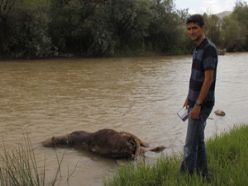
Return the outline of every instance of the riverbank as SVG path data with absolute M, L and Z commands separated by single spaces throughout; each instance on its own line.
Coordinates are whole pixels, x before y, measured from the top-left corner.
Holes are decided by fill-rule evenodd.
M 91 59 L 111 59 L 116 58 L 114 59 L 123 58 L 142 58 L 147 57 L 145 58 L 160 57 L 164 57 L 187 56 L 191 56 L 190 53 L 190 51 L 173 51 L 165 53 L 161 52 L 149 51 L 144 51 L 146 52 L 122 53 L 110 56 L 83 56 L 71 54 L 53 55 L 52 56 L 40 57 L 35 56 L 31 57 L 4 57 L 0 56 L 0 62 L 4 62 L 15 61 L 15 62 L 22 61 L 39 61 L 46 60 L 44 61 L 55 60 L 71 60 L 80 59 L 84 60 Z
M 149 165 L 143 162 L 136 165 L 132 164 L 120 168 L 118 173 L 112 178 L 105 182 L 105 186 L 129 186 L 168 185 L 189 185 L 193 186 L 210 185 L 246 185 L 248 182 L 248 164 L 247 160 L 248 154 L 248 125 L 244 125 L 239 127 L 236 127 L 229 132 L 220 135 L 210 139 L 207 142 L 207 148 L 209 167 L 212 176 L 211 183 L 208 183 L 200 177 L 196 176 L 191 177 L 178 175 L 179 164 L 180 166 L 181 155 L 160 158 L 154 165 Z

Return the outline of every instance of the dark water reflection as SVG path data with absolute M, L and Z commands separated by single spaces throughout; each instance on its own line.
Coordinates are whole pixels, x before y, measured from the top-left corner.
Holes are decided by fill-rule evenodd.
M 177 117 L 176 113 L 181 107 L 187 93 L 191 62 L 191 56 L 176 57 L 126 58 L 90 59 L 45 60 L 23 61 L 8 61 L 0 63 L 0 135 L 8 148 L 15 147 L 23 138 L 23 133 L 28 133 L 34 146 L 39 164 L 43 165 L 45 160 L 49 178 L 54 174 L 57 165 L 56 154 L 54 150 L 41 147 L 40 142 L 48 137 L 68 133 L 74 130 L 84 130 L 93 131 L 103 128 L 110 128 L 132 132 L 152 144 L 163 144 L 169 148 L 164 153 L 181 152 L 186 130 L 186 123 L 181 122 Z M 241 53 L 237 54 L 228 54 L 219 58 L 218 75 L 216 89 L 216 105 L 214 109 L 223 109 L 227 115 L 223 118 L 218 117 L 211 114 L 206 130 L 206 137 L 210 137 L 216 134 L 232 128 L 234 124 L 248 123 L 248 96 L 247 98 L 248 88 L 247 83 L 248 75 L 247 71 L 248 67 L 248 53 Z M 74 174 L 70 178 L 70 185 L 76 186 L 80 185 L 101 185 L 103 178 L 112 174 L 118 166 L 116 162 L 73 150 L 57 149 L 57 154 L 60 158 L 64 153 L 64 158 L 62 166 L 62 176 L 64 177 L 75 170 Z M 147 156 L 148 160 L 156 159 L 158 156 L 148 152 Z M 57 185 L 69 185 L 64 180 Z

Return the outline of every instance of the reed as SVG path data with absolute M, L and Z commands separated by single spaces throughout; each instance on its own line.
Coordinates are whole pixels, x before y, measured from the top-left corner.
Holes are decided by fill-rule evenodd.
M 45 165 L 41 168 L 37 167 L 37 162 L 34 151 L 31 145 L 29 137 L 24 137 L 24 143 L 19 145 L 15 148 L 10 150 L 6 147 L 4 143 L 2 144 L 3 152 L 0 156 L 0 186 L 42 186 L 49 185 L 54 186 L 58 178 L 58 173 L 60 170 L 60 166 L 62 162 L 62 158 L 60 161 L 58 158 L 58 168 L 56 174 L 49 184 L 46 180 Z
M 210 182 L 196 175 L 190 176 L 180 175 L 178 172 L 182 156 L 178 155 L 167 157 L 162 157 L 154 164 L 148 164 L 144 162 L 141 162 L 137 164 L 129 164 L 120 168 L 117 174 L 112 178 L 107 179 L 104 184 L 106 186 L 158 186 L 172 186 L 177 185 L 184 186 L 188 185 L 193 186 L 216 185 L 216 186 L 223 185 L 227 186 L 240 185 L 247 185 L 248 181 L 248 134 L 248 125 L 242 125 L 231 130 L 231 131 L 212 138 L 207 141 L 207 149 L 210 172 L 212 176 Z

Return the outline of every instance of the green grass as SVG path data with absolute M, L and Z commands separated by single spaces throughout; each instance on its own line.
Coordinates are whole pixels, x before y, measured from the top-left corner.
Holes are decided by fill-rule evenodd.
M 156 163 L 152 165 L 142 162 L 135 165 L 131 164 L 121 167 L 115 176 L 105 181 L 105 186 L 173 186 L 177 185 L 188 186 L 214 185 L 219 186 L 223 185 L 224 186 L 244 186 L 248 184 L 248 125 L 244 126 L 236 127 L 229 132 L 220 135 L 208 140 L 207 143 L 207 151 L 210 173 L 211 171 L 212 179 L 210 183 L 209 183 L 197 175 L 189 176 L 183 176 L 178 173 L 181 159 L 181 155 L 168 157 L 161 157 Z
M 24 143 L 19 145 L 15 148 L 10 150 L 3 144 L 2 146 L 3 152 L 0 156 L 0 186 L 42 186 L 49 185 L 54 186 L 58 179 L 58 175 L 60 171 L 60 166 L 62 162 L 62 158 L 60 161 L 57 157 L 58 167 L 55 175 L 53 179 L 52 179 L 49 184 L 46 180 L 45 168 L 45 164 L 43 168 L 38 168 L 37 163 L 33 149 L 32 149 L 30 141 L 28 137 L 24 137 Z

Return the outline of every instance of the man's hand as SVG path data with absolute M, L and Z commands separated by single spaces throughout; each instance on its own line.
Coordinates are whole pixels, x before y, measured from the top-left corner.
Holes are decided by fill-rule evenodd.
M 199 119 L 200 112 L 201 110 L 201 106 L 199 106 L 195 105 L 192 110 L 191 114 L 191 118 L 194 120 L 195 119 Z
M 214 71 L 212 70 L 205 70 L 204 76 L 205 74 L 205 76 L 203 84 L 201 88 L 200 93 L 198 97 L 198 100 L 202 100 L 200 101 L 203 102 L 205 98 L 206 97 L 210 87 L 213 81 L 214 75 Z M 200 112 L 201 110 L 201 106 L 197 105 L 195 105 L 192 110 L 191 114 L 191 118 L 194 119 L 199 119 Z

